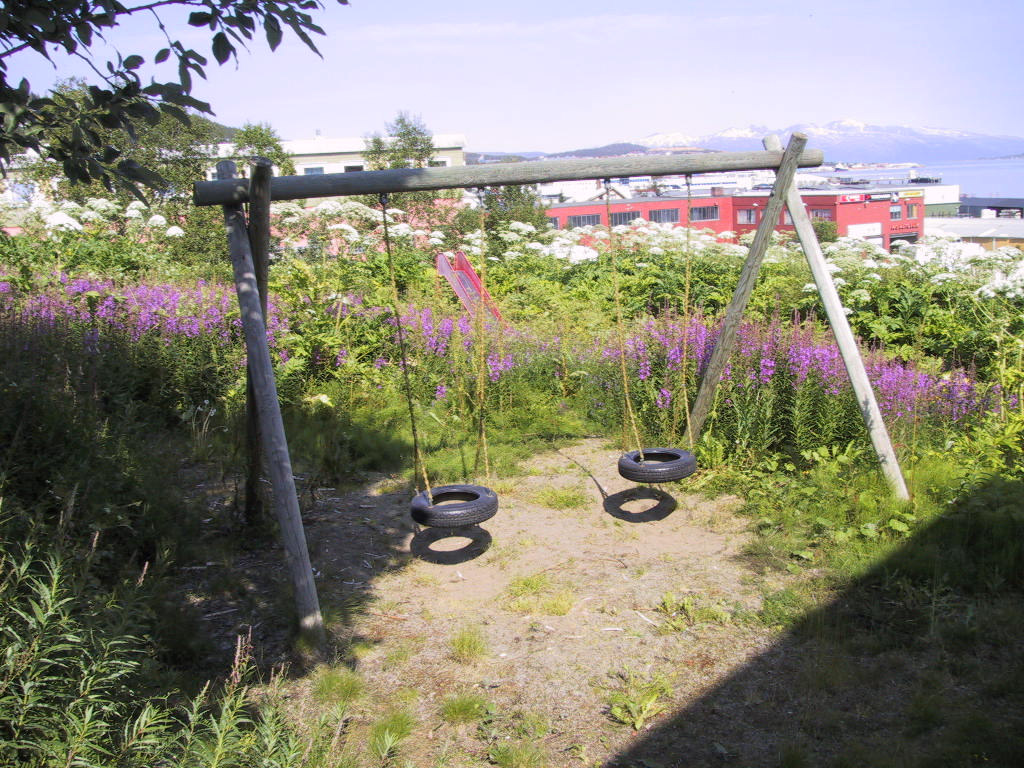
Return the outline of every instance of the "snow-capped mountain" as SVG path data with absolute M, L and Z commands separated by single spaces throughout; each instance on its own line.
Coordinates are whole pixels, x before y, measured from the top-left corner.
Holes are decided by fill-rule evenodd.
M 731 128 L 705 136 L 696 136 L 675 132 L 653 134 L 633 142 L 652 149 L 694 147 L 722 151 L 762 150 L 761 138 L 772 133 L 780 135 L 784 140 L 793 132 L 803 132 L 809 137 L 808 146 L 824 150 L 828 162 L 908 162 L 929 163 L 1005 156 L 1024 152 L 1024 137 L 996 136 L 957 130 L 873 125 L 850 119 L 844 119 L 821 125 L 811 123 L 797 124 L 781 129 L 773 129 L 762 126 Z

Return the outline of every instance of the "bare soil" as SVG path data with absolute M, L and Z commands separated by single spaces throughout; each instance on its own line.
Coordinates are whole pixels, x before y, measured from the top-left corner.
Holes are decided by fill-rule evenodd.
M 621 452 L 594 438 L 534 458 L 523 476 L 483 482 L 499 493 L 499 514 L 477 527 L 456 532 L 418 527 L 409 516 L 410 490 L 394 478 L 381 477 L 359 490 L 307 489 L 303 494 L 304 521 L 322 603 L 338 662 L 351 664 L 366 681 L 369 693 L 350 713 L 348 743 L 357 748 L 365 724 L 390 707 L 411 707 L 419 726 L 400 753 L 411 765 L 486 766 L 488 751 L 499 740 L 530 741 L 554 765 L 606 765 L 651 728 L 687 706 L 770 646 L 774 634 L 757 622 L 741 620 L 759 609 L 765 579 L 750 569 L 741 554 L 749 521 L 735 514 L 742 501 L 733 495 L 710 499 L 685 493 L 686 480 L 657 488 L 638 486 L 618 476 L 615 464 Z M 233 634 L 252 632 L 255 657 L 265 666 L 294 661 L 287 632 L 270 612 L 287 598 L 287 579 L 277 552 L 254 551 L 226 565 L 241 574 L 232 595 L 196 588 L 198 606 L 222 641 L 217 654 L 224 660 L 233 647 Z M 663 680 L 671 690 L 639 733 L 609 716 L 609 697 L 631 673 L 634 680 Z M 450 695 L 469 692 L 483 696 L 493 706 L 485 724 L 448 725 L 439 714 L 441 702 Z M 301 719 L 315 717 L 319 709 L 310 696 L 310 676 L 293 663 L 288 692 Z M 477 660 L 456 661 L 451 638 L 471 626 L 481 630 L 487 649 Z M 677 615 L 675 628 L 667 629 L 668 614 L 658 608 L 666 594 L 711 611 L 706 621 Z M 514 601 L 509 588 L 528 576 L 543 588 Z M 567 509 L 550 509 L 554 489 L 575 505 Z

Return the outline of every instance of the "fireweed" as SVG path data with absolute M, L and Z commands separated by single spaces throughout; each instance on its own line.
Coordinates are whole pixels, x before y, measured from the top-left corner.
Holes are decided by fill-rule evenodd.
M 717 337 L 717 326 L 699 315 L 690 318 L 666 317 L 645 322 L 624 338 L 621 350 L 613 333 L 592 340 L 541 339 L 490 321 L 483 327 L 486 372 L 492 393 L 488 408 L 516 402 L 529 407 L 514 391 L 523 386 L 580 409 L 609 428 L 617 428 L 624 418 L 620 355 L 624 353 L 632 398 L 646 439 L 676 440 L 685 434 L 686 415 Z M 812 322 L 786 323 L 744 323 L 738 331 L 734 353 L 723 373 L 708 427 L 740 452 L 758 455 L 794 447 L 803 448 L 846 442 L 864 435 L 863 423 L 839 352 L 829 331 Z M 874 349 L 861 351 L 886 423 L 895 429 L 958 428 L 999 405 L 1003 398 L 999 385 L 985 386 L 958 368 L 933 374 Z M 408 307 L 401 316 L 420 397 L 436 398 L 436 391 L 473 392 L 475 331 L 466 318 L 440 317 L 431 310 Z M 568 386 L 565 380 L 574 372 L 584 373 Z
M 200 402 L 221 397 L 227 386 L 241 378 L 245 358 L 236 300 L 231 286 L 200 281 L 188 286 L 153 284 L 117 285 L 111 280 L 76 277 L 61 273 L 37 279 L 29 290 L 15 288 L 8 280 L 8 290 L 0 293 L 0 310 L 7 318 L 6 328 L 32 329 L 28 338 L 42 344 L 47 334 L 66 343 L 77 338 L 85 351 L 93 354 L 97 370 L 114 367 L 123 369 L 125 376 L 138 378 L 133 387 L 139 393 L 159 394 L 160 401 L 172 408 L 189 408 Z M 268 340 L 274 349 L 284 329 L 276 304 L 271 301 L 268 316 Z
M 624 420 L 620 356 L 624 354 L 632 397 L 644 439 L 674 441 L 685 435 L 686 415 L 717 337 L 716 325 L 698 314 L 687 318 L 669 315 L 630 326 L 620 348 L 614 331 L 597 338 L 540 338 L 528 331 L 416 306 L 400 309 L 415 400 L 422 404 L 466 413 L 480 407 L 479 379 L 485 378 L 485 406 L 489 411 L 546 408 L 563 412 L 575 410 L 609 429 L 620 428 Z M 21 292 L 5 279 L 0 306 L 38 327 L 59 321 L 77 328 L 84 347 L 99 349 L 116 337 L 148 354 L 159 354 L 163 365 L 181 370 L 178 401 L 219 397 L 226 381 L 237 381 L 244 356 L 233 288 L 201 281 L 187 287 L 155 284 L 117 286 L 110 281 L 68 277 L 62 273 L 41 290 Z M 863 434 L 863 426 L 839 353 L 828 332 L 812 322 L 797 323 L 744 323 L 738 333 L 735 351 L 723 373 L 708 429 L 736 450 L 749 455 L 848 441 Z M 365 304 L 358 296 L 333 294 L 316 303 L 308 298 L 282 306 L 271 296 L 267 335 L 279 364 L 287 367 L 295 356 L 306 356 L 306 383 L 325 377 L 344 381 L 365 395 L 369 379 L 390 397 L 398 394 L 401 374 L 396 321 L 389 309 Z M 862 353 L 882 411 L 890 426 L 958 427 L 1001 403 L 999 386 L 984 387 L 959 368 L 936 374 L 891 358 L 879 349 Z M 186 380 L 212 367 L 220 371 L 200 384 Z

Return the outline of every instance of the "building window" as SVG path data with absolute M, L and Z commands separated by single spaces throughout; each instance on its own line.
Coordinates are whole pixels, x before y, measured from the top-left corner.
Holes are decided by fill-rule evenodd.
M 782 216 L 782 225 L 792 225 L 793 221 L 790 212 L 788 209 L 784 209 Z
M 559 219 L 554 217 L 548 217 L 548 222 L 549 226 L 553 229 L 559 229 Z
M 689 217 L 690 221 L 711 221 L 719 219 L 719 206 L 714 205 L 710 206 L 703 206 L 691 208 Z
M 897 204 L 890 206 L 890 216 L 891 220 L 898 220 L 902 219 L 902 209 L 901 205 Z
M 833 212 L 829 209 L 811 209 L 810 213 L 811 219 L 827 220 L 829 221 L 833 220 Z
M 634 219 L 641 218 L 638 213 L 626 211 L 624 212 L 613 212 L 611 214 L 611 226 L 628 226 Z
M 344 173 L 357 172 L 361 172 L 365 169 L 363 165 L 344 165 Z
M 675 207 L 670 209 L 657 209 L 649 211 L 649 221 L 657 223 L 678 223 L 680 219 L 680 211 Z
M 739 209 L 737 212 L 737 224 L 757 224 L 758 220 L 758 213 L 757 209 Z
M 428 167 L 448 167 L 449 163 L 448 158 L 442 158 L 440 159 L 433 159 L 428 162 Z
M 586 214 L 582 215 L 570 215 L 567 219 L 567 226 L 571 228 L 587 226 L 595 226 L 601 224 L 601 218 L 600 214 Z
M 306 167 L 302 170 L 304 175 L 324 175 L 324 167 Z
M 918 218 L 918 208 L 917 204 L 908 204 L 907 209 L 906 217 L 909 219 Z

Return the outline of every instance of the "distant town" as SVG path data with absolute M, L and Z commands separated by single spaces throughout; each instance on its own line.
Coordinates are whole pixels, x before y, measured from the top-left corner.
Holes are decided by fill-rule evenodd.
M 916 162 L 843 162 L 800 171 L 795 178 L 813 219 L 833 222 L 836 236 L 859 238 L 887 249 L 901 243 L 912 244 L 929 235 L 954 237 L 989 248 L 1024 245 L 1024 199 L 964 197 L 958 184 L 946 183 L 939 177 L 920 175 Z M 607 194 L 601 181 L 567 181 L 541 185 L 536 189 L 552 226 L 560 229 L 591 225 L 622 225 L 638 218 L 669 225 L 689 225 L 738 236 L 757 228 L 775 175 L 770 171 L 748 171 L 676 177 L 612 178 Z M 447 167 L 484 162 L 515 162 L 532 160 L 709 151 L 691 148 L 655 148 L 632 144 L 617 144 L 553 155 L 538 153 L 507 154 L 466 152 L 464 135 L 438 134 L 433 136 L 435 150 L 430 166 Z M 300 175 L 358 172 L 367 169 L 362 156 L 366 141 L 360 138 L 334 139 L 317 136 L 312 139 L 282 142 Z M 777 223 L 780 230 L 793 229 L 786 212 Z M 233 145 L 221 144 L 221 156 L 231 156 Z

